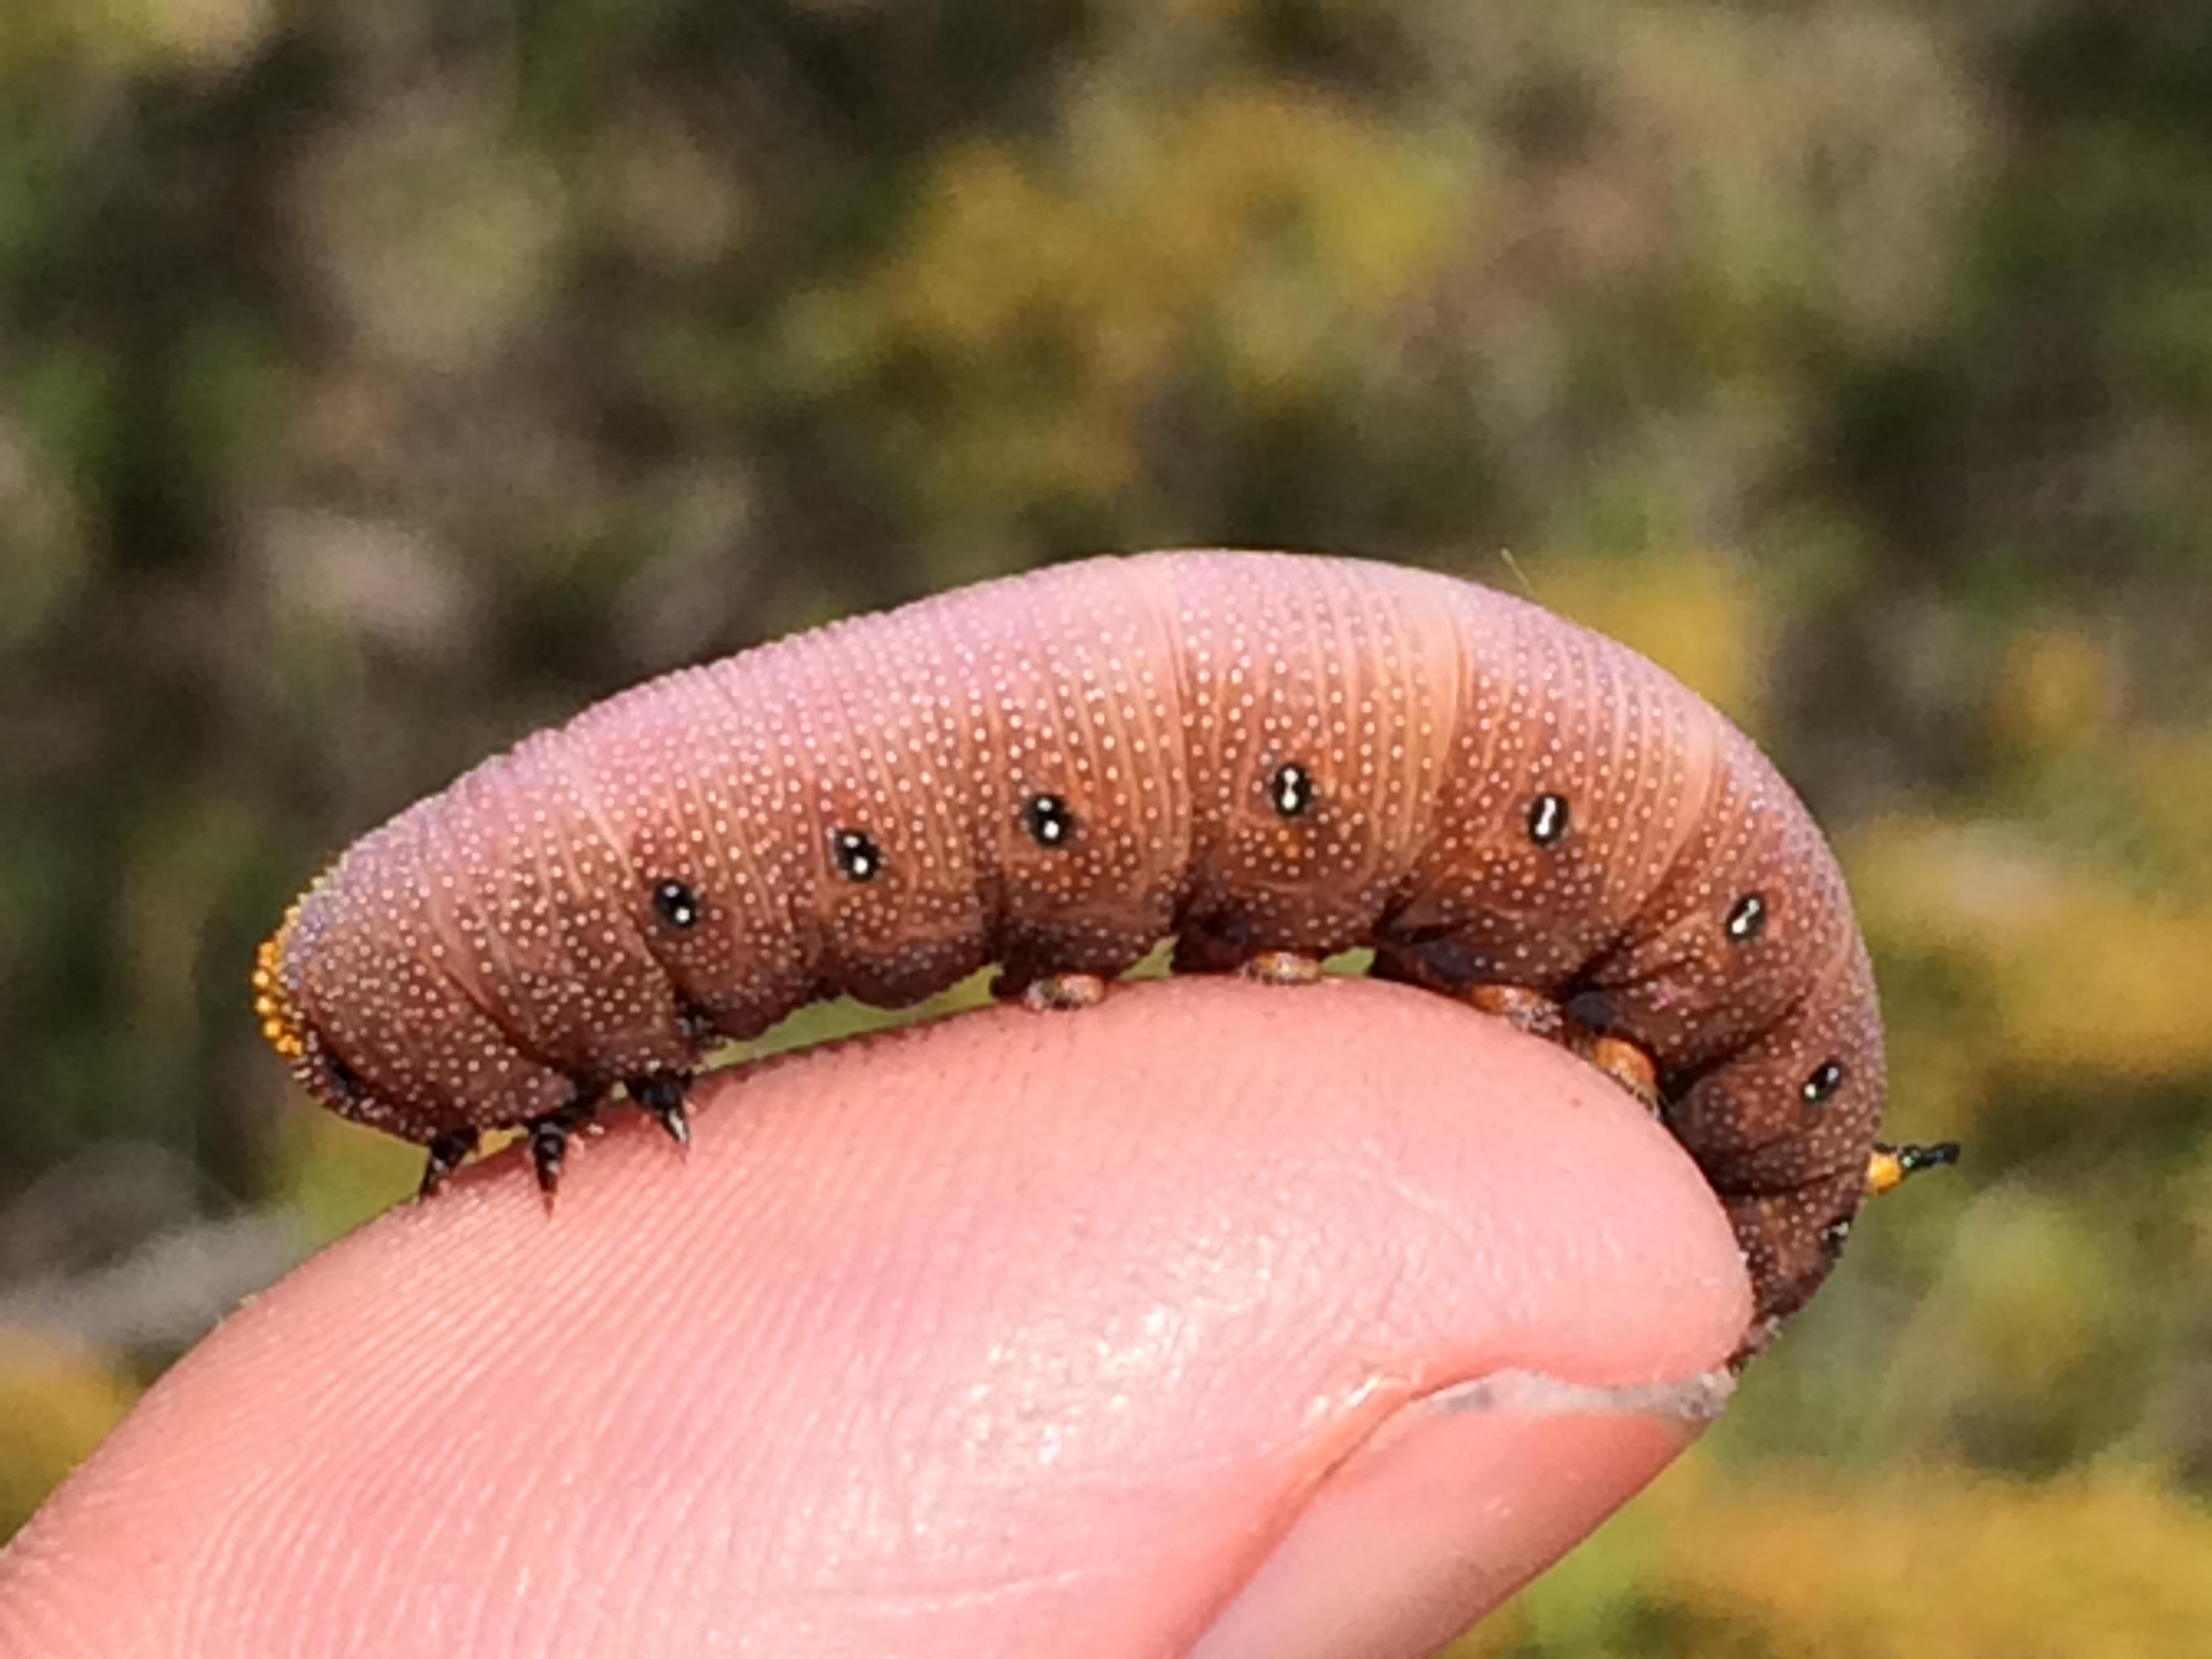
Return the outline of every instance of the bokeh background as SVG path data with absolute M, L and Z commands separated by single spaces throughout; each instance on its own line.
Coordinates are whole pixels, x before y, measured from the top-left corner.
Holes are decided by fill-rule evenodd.
M 1893 1034 L 1895 1132 L 1970 1142 L 1966 1168 L 1880 1206 L 1836 1279 L 1702 1447 L 1605 1533 L 1456 1651 L 1467 1656 L 2198 1655 L 2212 1620 L 2212 9 L 2142 0 L 1805 0 L 1766 6 L 1578 0 L 6 0 L 0 46 L 0 1536 L 235 1297 L 409 1189 L 417 1159 L 304 1106 L 255 1039 L 243 984 L 253 947 L 291 891 L 343 842 L 491 750 L 636 678 L 860 608 L 1099 549 L 1228 542 L 1365 551 L 1516 587 L 1639 644 L 1766 742 L 1836 834 L 1877 954 Z

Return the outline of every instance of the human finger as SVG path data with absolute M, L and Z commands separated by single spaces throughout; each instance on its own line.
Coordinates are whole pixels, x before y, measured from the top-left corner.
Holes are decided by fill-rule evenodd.
M 799 1056 L 703 1086 L 688 1157 L 628 1118 L 580 1150 L 552 1216 L 507 1157 L 328 1250 L 230 1321 L 171 1372 L 0 1561 L 0 1651 L 50 1654 L 1024 1654 L 1423 1653 L 1496 1603 L 1631 1493 L 1696 1433 L 1750 1309 L 1732 1235 L 1692 1165 L 1631 1098 L 1569 1055 L 1433 995 L 1357 981 L 1291 988 L 1198 979 L 1127 988 L 1080 1014 L 996 1010 Z

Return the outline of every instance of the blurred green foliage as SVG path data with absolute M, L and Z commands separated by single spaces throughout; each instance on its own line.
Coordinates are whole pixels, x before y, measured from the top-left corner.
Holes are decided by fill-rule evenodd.
M 137 0 L 0 15 L 0 1291 L 139 1258 L 162 1229 L 259 1215 L 328 1237 L 404 1189 L 412 1159 L 302 1109 L 254 1040 L 242 986 L 253 942 L 329 851 L 489 750 L 623 683 L 856 608 L 1103 547 L 1232 542 L 1353 549 L 1528 587 L 1668 662 L 1765 739 L 1839 836 L 1887 988 L 1898 1133 L 1968 1138 L 1966 1169 L 1881 1209 L 1838 1279 L 1691 1463 L 1464 1650 L 1471 1655 L 2186 1653 L 2200 1649 L 2212 1458 L 2212 12 L 2078 0 L 1738 4 L 1592 0 L 800 0 L 280 4 L 275 0 Z M 14 1522 L 175 1347 L 173 1336 L 9 1328 L 0 1299 L 0 1395 L 33 1430 L 0 1446 L 0 1528 Z M 102 1206 L 118 1146 L 169 1158 L 161 1203 Z

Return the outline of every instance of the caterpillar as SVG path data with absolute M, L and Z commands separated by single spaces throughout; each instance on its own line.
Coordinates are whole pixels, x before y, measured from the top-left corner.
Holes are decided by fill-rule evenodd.
M 805 1002 L 837 994 L 903 1006 L 997 963 L 1000 991 L 1042 1006 L 1080 1005 L 1172 935 L 1175 969 L 1306 979 L 1324 955 L 1368 947 L 1376 974 L 1457 996 L 1577 1047 L 1646 1098 L 1701 1168 L 1733 1221 L 1765 1329 L 1800 1305 L 1829 1273 L 1865 1194 L 1956 1150 L 1879 1146 L 1884 1050 L 1872 970 L 1837 863 L 1799 799 L 1751 741 L 1697 696 L 1632 650 L 1510 596 L 1445 576 L 1355 559 L 1194 550 L 1091 560 L 964 589 L 662 676 L 520 743 L 357 842 L 293 904 L 259 953 L 252 981 L 264 1036 L 313 1096 L 342 1114 L 427 1146 L 427 1194 L 495 1127 L 522 1127 L 550 1198 L 569 1140 L 618 1086 L 683 1140 L 685 1088 L 713 1045 L 758 1035 Z

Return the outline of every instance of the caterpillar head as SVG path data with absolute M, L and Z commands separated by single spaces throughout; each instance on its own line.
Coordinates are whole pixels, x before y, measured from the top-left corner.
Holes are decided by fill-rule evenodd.
M 260 1033 L 308 1094 L 343 1115 L 421 1142 L 459 1128 L 519 1121 L 568 1097 L 568 1079 L 524 1053 L 434 960 L 424 934 L 414 926 L 421 909 L 420 884 L 395 876 L 376 857 L 351 856 L 320 877 L 289 908 L 276 931 L 259 947 L 251 981 Z M 390 913 L 396 902 L 409 910 L 398 927 Z

